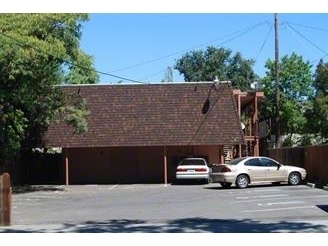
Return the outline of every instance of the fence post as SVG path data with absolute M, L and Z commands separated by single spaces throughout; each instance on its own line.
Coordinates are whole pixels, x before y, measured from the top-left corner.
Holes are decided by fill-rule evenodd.
M 10 226 L 11 222 L 11 203 L 12 199 L 11 194 L 12 196 L 12 191 L 10 183 L 10 175 L 7 173 L 3 173 L 0 177 L 0 226 Z

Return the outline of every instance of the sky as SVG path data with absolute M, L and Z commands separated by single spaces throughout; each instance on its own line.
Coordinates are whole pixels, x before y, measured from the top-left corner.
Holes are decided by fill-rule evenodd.
M 200 13 L 196 14 L 188 13 L 122 13 L 90 14 L 90 20 L 83 24 L 81 43 L 81 48 L 88 54 L 94 57 L 95 67 L 99 74 L 101 83 L 116 83 L 120 81 L 145 83 L 160 82 L 164 77 L 168 67 L 173 68 L 173 82 L 184 82 L 184 77 L 174 67 L 177 60 L 187 53 L 198 50 L 205 51 L 208 46 L 212 46 L 231 50 L 233 54 L 240 52 L 243 58 L 255 60 L 254 71 L 262 78 L 265 74 L 265 63 L 268 59 L 275 60 L 275 43 L 274 14 L 248 13 L 235 14 L 227 13 Z M 278 35 L 279 57 L 288 56 L 294 52 L 303 57 L 304 61 L 308 61 L 315 68 L 321 58 L 327 62 L 328 46 L 328 14 L 311 13 L 311 14 L 284 13 L 277 15 L 278 23 Z
M 4 12 L 12 12 L 90 13 L 90 20 L 83 23 L 81 40 L 80 44 L 82 50 L 93 57 L 95 68 L 99 73 L 101 84 L 109 84 L 121 82 L 132 83 L 153 83 L 162 81 L 168 68 L 173 69 L 173 82 L 184 82 L 184 76 L 174 69 L 177 60 L 187 53 L 194 51 L 205 51 L 208 46 L 229 49 L 234 54 L 239 51 L 244 59 L 251 59 L 255 60 L 254 72 L 262 78 L 265 74 L 265 63 L 268 59 L 275 60 L 275 46 L 274 13 L 278 13 L 278 31 L 279 53 L 280 58 L 293 52 L 301 56 L 315 68 L 320 59 L 328 60 L 328 8 L 323 0 L 301 1 L 287 0 L 283 1 L 267 0 L 242 0 L 228 1 L 206 0 L 199 1 L 165 0 L 121 0 L 115 3 L 110 1 L 96 0 L 89 1 L 65 0 L 54 1 L 46 0 L 11 0 L 2 8 Z

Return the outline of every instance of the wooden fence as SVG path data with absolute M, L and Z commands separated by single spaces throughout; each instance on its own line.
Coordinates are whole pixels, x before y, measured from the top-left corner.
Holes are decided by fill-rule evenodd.
M 7 173 L 3 173 L 5 174 L 0 175 L 0 226 L 10 226 L 11 222 L 11 205 L 12 197 L 11 199 L 12 191 L 10 183 L 10 175 Z
M 307 170 L 307 181 L 313 183 L 317 184 L 318 186 L 327 185 L 328 183 L 328 145 L 321 145 L 319 146 L 310 146 L 290 148 L 286 148 L 268 149 L 268 156 L 277 160 L 284 164 L 302 167 Z

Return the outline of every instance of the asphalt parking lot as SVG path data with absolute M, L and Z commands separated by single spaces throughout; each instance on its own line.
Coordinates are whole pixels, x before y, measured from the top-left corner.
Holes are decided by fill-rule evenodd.
M 12 197 L 12 205 L 11 226 L 0 227 L 0 232 L 113 232 L 144 232 L 148 233 L 171 232 L 183 233 L 188 232 L 205 232 L 216 233 L 245 232 L 249 233 L 258 232 L 264 233 L 271 232 L 328 232 L 328 191 L 310 187 L 306 185 L 294 186 L 281 185 L 277 186 L 251 186 L 245 189 L 238 189 L 233 187 L 228 189 L 221 188 L 219 184 L 184 184 L 180 185 L 146 184 L 132 184 L 130 185 L 88 185 L 56 186 L 36 186 L 34 190 L 15 192 Z

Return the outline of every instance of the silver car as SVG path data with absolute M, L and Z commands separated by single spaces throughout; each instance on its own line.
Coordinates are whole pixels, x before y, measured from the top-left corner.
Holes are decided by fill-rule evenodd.
M 305 169 L 300 167 L 283 165 L 277 161 L 267 157 L 258 156 L 254 157 L 243 157 L 231 160 L 225 164 L 212 165 L 212 171 L 210 174 L 211 181 L 214 183 L 220 183 L 222 187 L 230 187 L 233 183 L 239 188 L 246 188 L 249 184 L 264 183 L 269 183 L 278 184 L 282 182 L 288 182 L 289 185 L 298 185 L 305 179 L 307 174 Z

